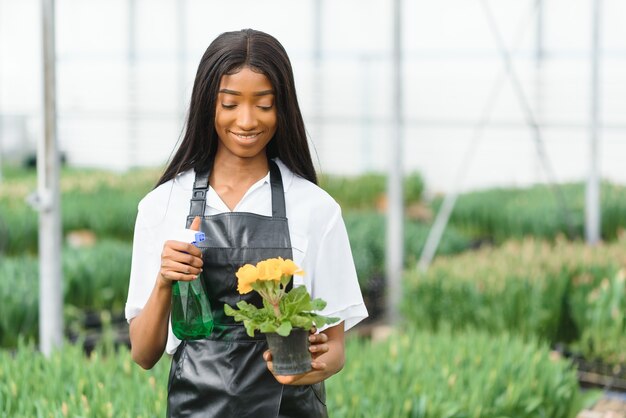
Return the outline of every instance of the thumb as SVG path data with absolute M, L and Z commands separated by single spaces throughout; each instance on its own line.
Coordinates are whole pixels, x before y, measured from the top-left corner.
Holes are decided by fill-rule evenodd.
M 189 229 L 196 231 L 199 231 L 200 227 L 201 218 L 198 216 L 196 216 L 193 221 Z

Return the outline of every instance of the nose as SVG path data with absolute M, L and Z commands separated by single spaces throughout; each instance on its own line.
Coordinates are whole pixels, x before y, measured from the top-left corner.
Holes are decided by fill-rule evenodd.
M 257 123 L 254 110 L 252 106 L 245 105 L 247 106 L 240 106 L 239 111 L 237 117 L 237 125 L 241 130 L 248 131 L 252 130 L 256 127 Z

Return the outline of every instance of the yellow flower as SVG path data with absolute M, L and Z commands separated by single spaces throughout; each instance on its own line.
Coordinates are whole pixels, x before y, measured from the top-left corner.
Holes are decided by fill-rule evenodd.
M 256 267 L 250 264 L 240 267 L 236 274 L 238 281 L 238 293 L 245 294 L 253 290 L 252 284 L 257 281 L 274 281 L 279 282 L 283 276 L 301 275 L 305 274 L 292 260 L 279 257 L 264 260 L 257 263 Z
M 252 289 L 251 284 L 258 280 L 258 272 L 256 267 L 250 264 L 246 264 L 238 269 L 236 273 L 236 277 L 238 278 L 238 293 L 243 294 L 249 293 Z
M 261 280 L 266 281 L 270 280 L 279 281 L 282 275 L 281 264 L 282 264 L 281 259 L 275 258 L 264 260 L 257 263 L 258 279 Z
M 278 258 L 281 260 L 281 266 L 282 274 L 285 275 L 303 275 L 306 273 L 298 267 L 292 260 L 288 259 L 283 260 L 282 258 Z

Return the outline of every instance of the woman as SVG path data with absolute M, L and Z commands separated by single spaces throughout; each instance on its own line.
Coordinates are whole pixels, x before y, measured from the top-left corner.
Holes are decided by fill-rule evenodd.
M 327 417 L 323 381 L 340 370 L 344 363 L 344 332 L 367 316 L 358 284 L 340 208 L 332 198 L 318 187 L 295 90 L 292 68 L 285 50 L 276 39 L 262 32 L 248 29 L 222 34 L 211 43 L 201 60 L 194 84 L 185 134 L 182 143 L 155 188 L 140 202 L 135 231 L 132 266 L 126 314 L 129 321 L 133 360 L 146 369 L 152 368 L 166 351 L 173 356 L 168 386 L 168 417 Z M 224 303 L 234 306 L 240 299 L 259 304 L 250 294 L 238 295 L 234 272 L 242 265 L 277 256 L 293 259 L 307 274 L 294 279 L 293 285 L 305 285 L 314 298 L 322 298 L 328 303 L 322 314 L 341 318 L 339 324 L 311 334 L 312 370 L 302 375 L 290 376 L 273 375 L 271 357 L 263 337 L 248 338 L 243 327 L 224 314 Z M 194 280 L 199 273 L 206 286 L 216 326 L 208 339 L 181 342 L 173 335 L 169 322 L 172 282 Z M 184 242 L 168 240 L 176 231 L 189 226 L 197 216 L 207 239 L 200 248 Z

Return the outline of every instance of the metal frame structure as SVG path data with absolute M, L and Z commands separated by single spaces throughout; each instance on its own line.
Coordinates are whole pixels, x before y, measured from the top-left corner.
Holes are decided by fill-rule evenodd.
M 39 299 L 39 328 L 40 350 L 48 357 L 55 348 L 60 347 L 63 341 L 62 290 L 61 253 L 61 231 L 59 173 L 60 159 L 57 142 L 56 85 L 55 40 L 55 0 L 41 0 L 42 15 L 44 94 L 44 135 L 40 138 L 37 151 L 37 171 L 38 185 L 35 205 L 39 213 L 39 274 L 40 278 Z
M 42 352 L 48 354 L 62 342 L 61 245 L 59 176 L 59 156 L 56 133 L 55 48 L 54 23 L 54 0 L 41 0 L 44 54 L 44 73 L 45 133 L 38 145 L 38 189 L 36 202 L 39 211 L 40 303 L 40 343 Z M 388 199 L 386 248 L 387 298 L 387 320 L 392 323 L 399 321 L 399 302 L 401 298 L 401 279 L 403 267 L 403 174 L 402 153 L 404 128 L 402 66 L 402 0 L 393 0 L 393 108 L 392 133 L 388 172 Z M 586 235 L 588 244 L 596 244 L 600 238 L 599 178 L 598 155 L 600 116 L 599 108 L 600 74 L 600 30 L 601 0 L 594 0 L 593 24 L 591 125 L 590 130 L 590 163 L 586 194 Z M 506 71 L 524 111 L 527 124 L 531 127 L 539 156 L 552 182 L 556 183 L 541 137 L 541 131 L 514 70 L 509 52 L 503 42 L 487 1 L 482 0 L 489 23 L 499 48 Z M 431 262 L 455 204 L 459 188 L 457 184 L 453 192 L 448 194 L 431 230 L 419 262 L 420 269 L 426 270 Z M 458 184 L 471 164 L 472 152 L 489 120 L 502 80 L 495 83 L 471 142 L 472 148 L 459 169 Z M 314 0 L 315 14 L 314 55 L 316 80 L 320 83 L 321 51 L 321 0 Z M 537 13 L 537 37 L 536 58 L 539 66 L 545 54 L 543 48 L 543 0 L 534 0 Z M 134 0 L 129 0 L 129 50 L 128 59 L 132 81 L 135 59 Z M 179 9 L 179 48 L 185 48 L 184 9 Z M 133 86 L 129 86 L 131 114 L 134 108 Z M 558 197 L 564 214 L 568 211 L 562 197 Z M 179 69 L 179 78 L 183 83 L 184 67 Z M 184 51 L 180 51 L 181 66 L 185 58 Z M 131 144 L 131 157 L 135 152 L 135 144 Z M 184 7 L 184 1 L 178 1 L 179 8 Z M 555 188 L 555 194 L 559 196 L 560 192 Z
M 600 0 L 594 0 L 592 63 L 592 92 L 590 142 L 590 168 L 586 190 L 586 215 L 585 232 L 588 245 L 596 245 L 600 239 L 600 203 L 598 159 L 598 143 L 599 113 L 598 109 L 600 84 L 599 79 L 599 40 Z M 498 47 L 508 76 L 525 116 L 527 125 L 531 128 L 538 155 L 569 229 L 569 235 L 573 237 L 573 222 L 545 149 L 540 128 L 514 68 L 509 51 L 503 40 L 489 4 L 487 0 L 481 0 L 489 25 Z M 489 117 L 484 117 L 479 123 L 472 144 L 472 148 L 463 163 L 452 193 L 448 193 L 431 229 L 418 263 L 418 269 L 423 272 L 427 271 L 434 256 L 458 197 L 460 183 L 470 165 L 472 152 Z M 544 0 L 533 0 L 537 18 L 537 29 L 536 56 L 538 68 L 545 55 L 543 48 L 543 12 Z M 490 112 L 493 96 L 488 97 L 485 116 Z

